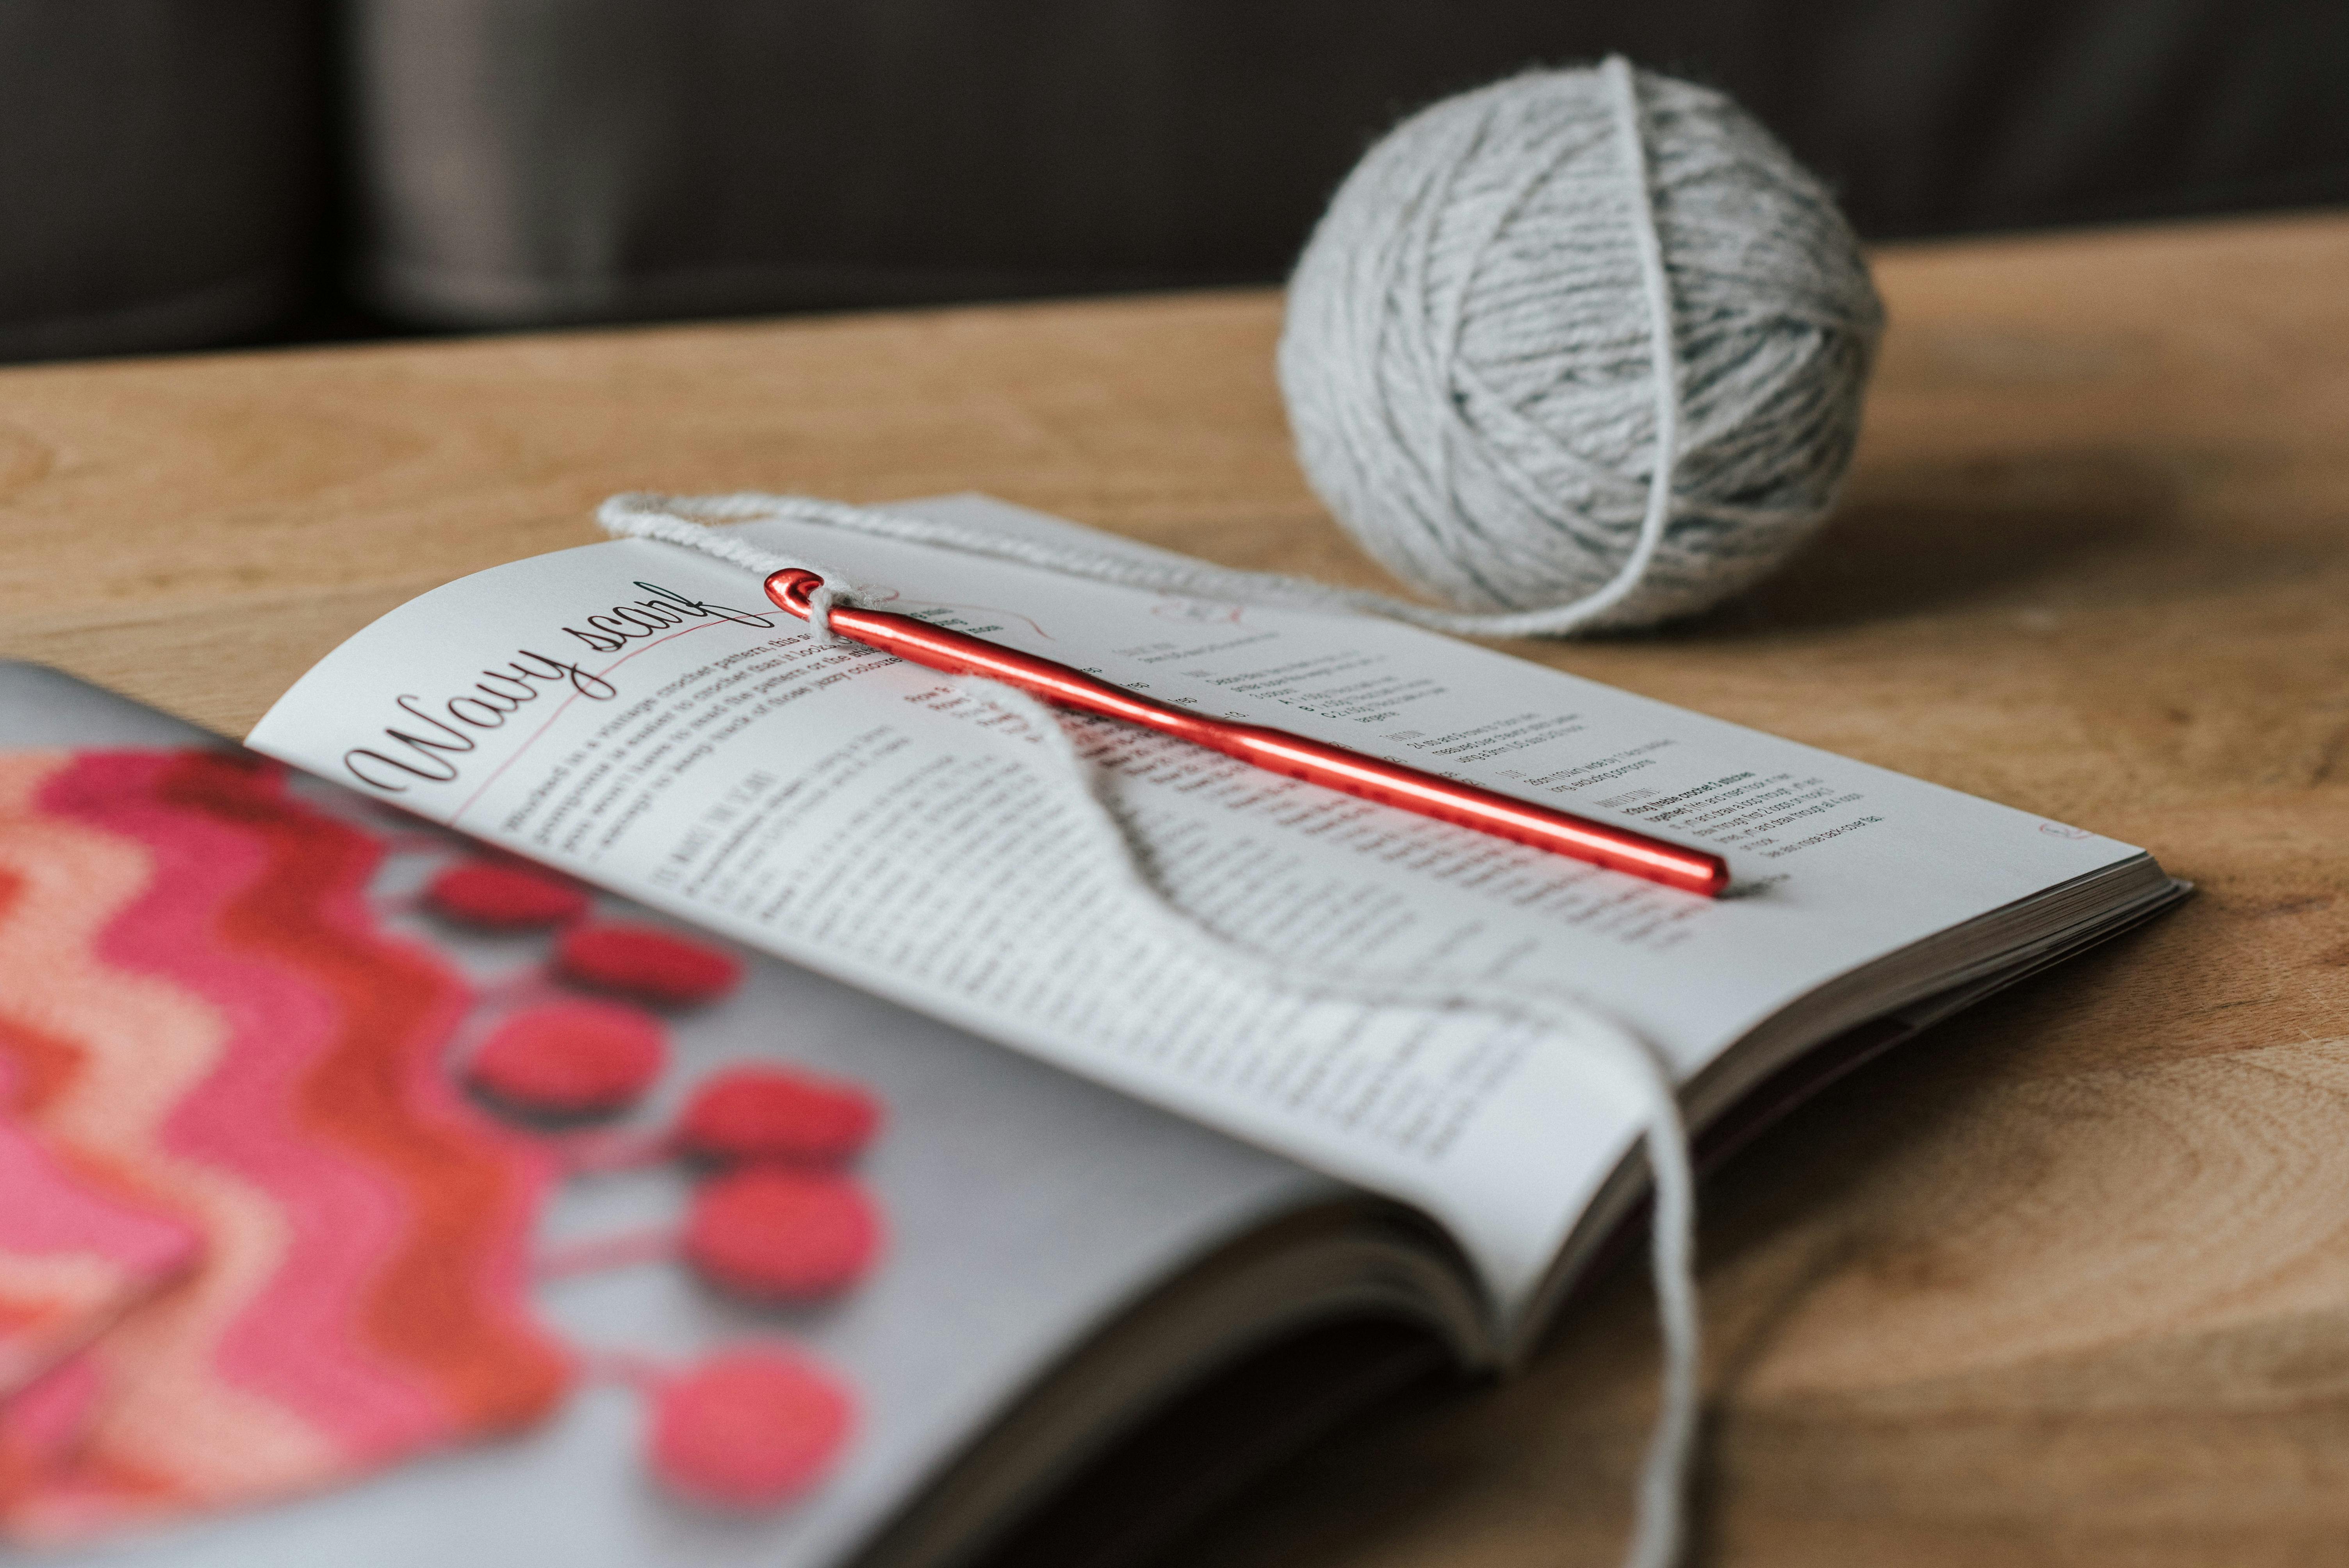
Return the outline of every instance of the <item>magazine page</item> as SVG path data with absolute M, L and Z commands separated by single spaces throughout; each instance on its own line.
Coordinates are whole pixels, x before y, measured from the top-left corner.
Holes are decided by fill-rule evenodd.
M 13 1182 L 0 1225 L 0 1309 L 44 1284 L 80 1279 L 98 1241 L 170 1241 L 163 1276 L 83 1349 L 0 1399 L 0 1554 L 125 1568 L 402 1568 L 454 1562 L 624 1568 L 678 1563 L 813 1568 L 863 1542 L 1037 1377 L 1121 1310 L 1234 1235 L 1338 1194 L 1326 1178 L 800 967 L 749 954 L 607 896 L 549 926 L 528 911 L 529 881 L 450 878 L 481 863 L 465 842 L 245 757 L 174 720 L 43 669 L 0 664 L 0 1130 L 41 1136 L 94 1193 L 69 1210 Z M 521 1117 L 476 1081 L 493 1050 L 580 1012 L 662 1042 L 640 1102 L 588 1126 Z M 686 1107 L 746 1069 L 808 1083 L 776 1189 L 802 1206 L 757 1222 L 781 1251 L 715 1265 L 682 1232 L 757 1190 L 768 1168 L 677 1148 Z M 693 1451 L 694 1375 L 744 1354 L 782 1370 L 763 1413 L 715 1456 Z M 667 937 L 666 990 L 614 966 L 615 934 Z M 78 1267 L 29 1272 L 16 1242 L 46 1217 Z
M 1024 727 L 930 673 L 852 645 L 827 645 L 765 602 L 752 575 L 673 546 L 624 541 L 510 564 L 427 593 L 353 638 L 298 683 L 254 732 L 255 747 L 968 1026 L 1437 1215 L 1477 1260 L 1505 1313 L 1523 1303 L 1581 1208 L 1630 1141 L 1630 1111 L 1608 1063 L 1506 1025 L 1299 998 L 1168 943 L 1157 911 L 1099 863 L 1072 792 Z M 2137 852 L 2118 843 L 1414 629 L 1347 616 L 1185 601 L 823 528 L 761 522 L 745 535 L 821 560 L 904 608 L 1178 702 L 1314 736 L 1726 853 L 1740 896 L 1710 901 L 1340 796 L 1104 722 L 1069 720 L 1070 732 L 1109 769 L 1164 892 L 1228 940 L 1298 965 L 1492 980 L 1592 1000 L 1649 1037 L 1686 1076 L 1784 1001 L 1878 954 Z

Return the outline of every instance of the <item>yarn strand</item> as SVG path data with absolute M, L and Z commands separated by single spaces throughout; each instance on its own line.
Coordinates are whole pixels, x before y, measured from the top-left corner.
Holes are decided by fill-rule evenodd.
M 666 507 L 618 511 L 617 503 L 640 498 L 616 497 L 606 501 L 597 515 L 604 527 L 616 535 L 664 542 L 696 551 L 757 574 L 762 582 L 778 571 L 795 568 L 813 573 L 821 581 L 810 595 L 810 624 L 820 642 L 834 641 L 829 617 L 834 605 L 857 603 L 857 589 L 845 575 L 809 557 L 756 547 L 696 519 L 739 521 L 771 515 L 766 505 L 775 498 L 744 494 L 695 498 L 689 518 L 683 509 Z
M 1644 1040 L 1588 1003 L 1492 985 L 1397 980 L 1278 962 L 1214 932 L 1179 906 L 1152 877 L 1105 773 L 1079 752 L 1051 709 L 1014 687 L 971 675 L 954 683 L 977 699 L 1020 717 L 1058 764 L 1043 776 L 1081 797 L 1080 820 L 1127 890 L 1171 939 L 1216 966 L 1289 995 L 1368 1006 L 1404 1006 L 1444 1013 L 1480 1013 L 1537 1028 L 1548 1038 L 1583 1049 L 1613 1067 L 1640 1099 L 1640 1131 L 1655 1188 L 1650 1259 L 1661 1345 L 1660 1409 L 1642 1462 L 1626 1568 L 1672 1568 L 1681 1553 L 1686 1496 L 1697 1429 L 1702 1331 L 1694 1277 L 1695 1198 L 1691 1150 L 1670 1068 Z M 781 517 L 935 544 L 1026 545 L 1004 536 L 814 500 L 742 494 L 692 499 L 619 496 L 606 502 L 599 519 L 612 533 L 694 549 L 765 577 L 788 566 L 824 572 L 803 557 L 751 545 L 687 515 L 729 518 Z M 1051 567 L 1063 552 L 1055 546 L 1033 546 L 1033 555 L 985 547 L 975 552 Z M 1105 556 L 1080 557 L 1108 570 L 1156 564 Z M 828 603 L 854 603 L 856 589 L 842 587 Z
M 1647 1042 L 1590 1005 L 1495 985 L 1386 979 L 1342 969 L 1314 969 L 1273 960 L 1219 934 L 1183 909 L 1147 874 L 1143 855 L 1113 791 L 1113 779 L 1078 751 L 1060 720 L 1048 707 L 1016 688 L 974 676 L 954 683 L 978 700 L 1022 717 L 1056 759 L 1051 776 L 1081 796 L 1091 838 L 1118 869 L 1122 882 L 1154 913 L 1160 931 L 1220 968 L 1239 970 L 1269 989 L 1314 1000 L 1496 1016 L 1538 1028 L 1550 1039 L 1578 1047 L 1615 1068 L 1639 1098 L 1641 1132 L 1654 1185 L 1651 1267 L 1661 1345 L 1660 1408 L 1640 1470 L 1633 1534 L 1624 1558 L 1626 1568 L 1671 1568 L 1682 1553 L 1685 1499 L 1697 1426 L 1701 1339 L 1699 1303 L 1694 1280 L 1694 1177 L 1689 1140 L 1669 1067 Z
M 1555 613 L 1557 618 L 1538 634 L 1557 635 L 1605 614 L 1641 586 L 1671 515 L 1679 438 L 1680 397 L 1674 306 L 1659 234 L 1637 84 L 1628 62 L 1620 55 L 1609 57 L 1600 69 L 1614 99 L 1627 180 L 1638 206 L 1639 220 L 1630 226 L 1640 253 L 1641 283 L 1648 308 L 1656 431 L 1646 508 L 1633 548 L 1610 583 Z
M 688 497 L 634 491 L 608 498 L 598 510 L 598 521 L 615 536 L 655 539 L 720 554 L 691 541 L 688 530 L 712 522 L 773 521 L 827 527 L 1033 566 L 1080 578 L 1188 597 L 1332 613 L 1370 614 L 1455 635 L 1498 639 L 1554 634 L 1557 610 L 1494 614 L 1454 612 L 1366 591 L 1340 589 L 1299 577 L 1196 564 L 1164 562 L 1108 552 L 1036 542 L 942 521 L 808 497 L 741 492 L 714 497 Z M 822 573 L 819 564 L 761 551 L 764 558 Z M 835 589 L 832 603 L 858 603 L 854 586 Z

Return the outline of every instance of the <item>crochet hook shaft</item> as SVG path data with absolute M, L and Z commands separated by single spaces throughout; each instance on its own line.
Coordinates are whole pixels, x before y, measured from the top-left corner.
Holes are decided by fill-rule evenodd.
M 1073 668 L 895 613 L 836 605 L 829 615 L 833 632 L 938 672 L 996 678 L 1056 705 L 1139 724 L 1292 778 L 1707 896 L 1719 896 L 1730 875 L 1722 857 L 1521 800 L 1286 731 L 1210 717 L 1133 693 Z M 777 606 L 804 620 L 811 614 L 810 597 L 823 580 L 814 573 L 789 568 L 768 576 L 764 591 Z

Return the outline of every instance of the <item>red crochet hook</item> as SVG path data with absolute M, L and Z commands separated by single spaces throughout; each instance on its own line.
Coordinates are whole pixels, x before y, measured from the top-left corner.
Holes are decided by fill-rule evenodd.
M 1292 778 L 1707 896 L 1719 896 L 1728 885 L 1729 871 L 1722 857 L 1534 804 L 1278 729 L 1216 719 L 1140 696 L 1061 664 L 1025 654 L 895 613 L 835 605 L 829 617 L 834 633 L 931 669 L 998 679 L 1056 705 L 1143 726 Z M 810 595 L 823 582 L 817 573 L 788 567 L 767 577 L 764 589 L 774 604 L 803 620 L 811 615 Z

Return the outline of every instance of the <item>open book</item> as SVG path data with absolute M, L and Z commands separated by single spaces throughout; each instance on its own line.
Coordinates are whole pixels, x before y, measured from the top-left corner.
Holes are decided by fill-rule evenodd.
M 1106 770 L 1155 894 L 1104 866 L 1045 749 L 1019 718 L 929 672 L 814 634 L 765 603 L 757 577 L 667 544 L 616 541 L 496 567 L 423 595 L 357 634 L 283 696 L 248 743 L 317 778 L 602 889 L 601 920 L 636 910 L 760 954 L 740 993 L 674 1023 L 674 1068 L 781 1058 L 874 1084 L 890 1112 L 864 1164 L 890 1239 L 853 1291 L 772 1319 L 853 1388 L 855 1417 L 817 1480 L 771 1511 L 711 1513 L 641 1483 L 628 1401 L 591 1388 L 495 1446 L 463 1448 L 296 1503 L 145 1537 L 105 1562 L 256 1565 L 455 1561 L 885 1565 L 1112 1558 L 1338 1410 L 1436 1365 L 1501 1370 L 1529 1353 L 1560 1301 L 1639 1209 L 1638 1107 L 1599 1061 L 1510 1021 L 1299 995 L 1165 937 L 1161 896 L 1230 943 L 1306 970 L 1495 981 L 1599 1009 L 1642 1036 L 1671 1065 L 1702 1151 L 1717 1154 L 1811 1088 L 1987 992 L 2147 916 L 2185 892 L 2139 849 L 1405 626 L 1354 617 L 1179 599 L 874 537 L 768 521 L 743 533 L 895 590 L 894 607 L 1207 711 L 1294 731 L 1725 854 L 1737 882 L 1713 901 L 1327 792 L 1105 721 L 1065 720 L 1075 745 Z M 534 1305 L 579 1343 L 676 1353 L 765 1320 L 651 1266 L 535 1285 Z M 0 690 L 0 745 L 165 741 L 167 722 L 27 673 Z M 682 1177 L 617 1171 L 560 1183 L 525 1239 L 534 1246 L 678 1212 Z M 1038 538 L 1112 541 L 998 502 L 960 497 L 900 509 Z M 508 939 L 447 937 L 487 973 Z

